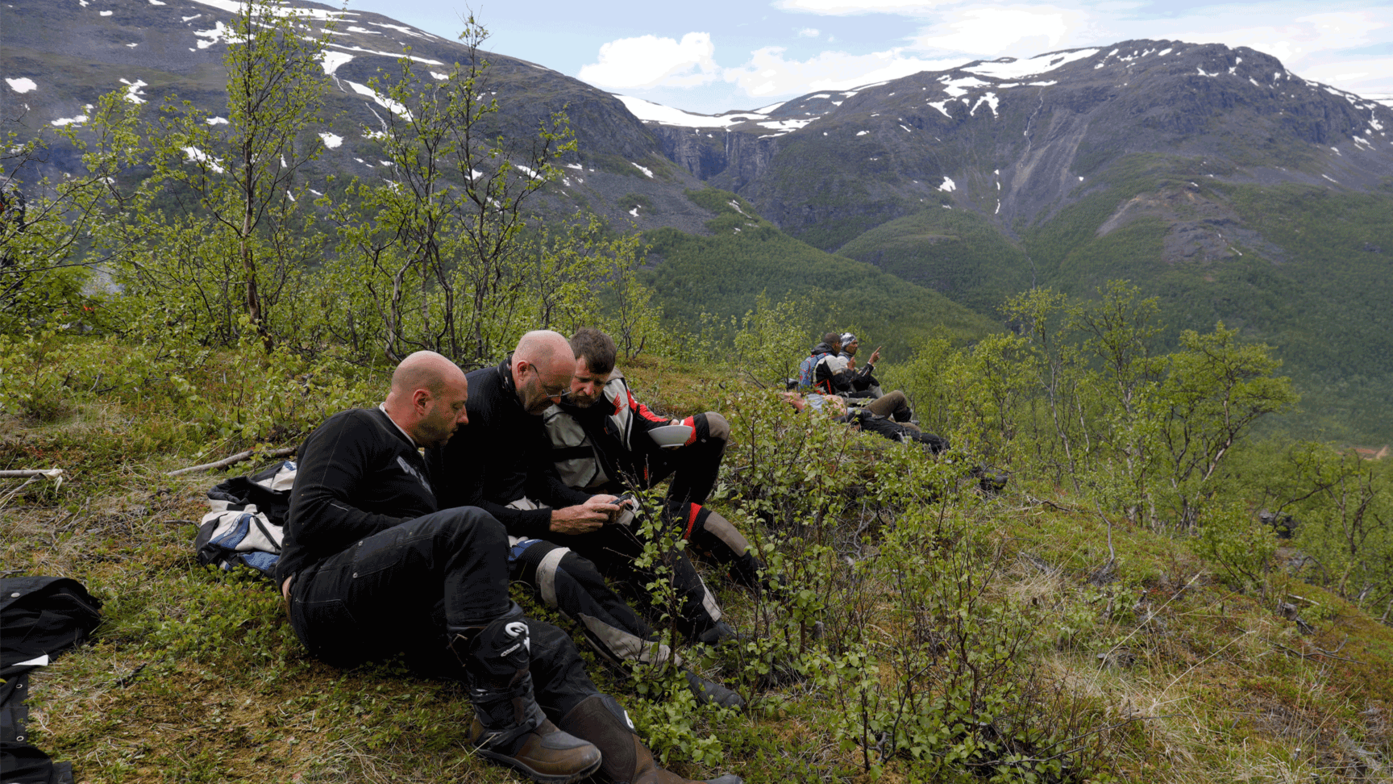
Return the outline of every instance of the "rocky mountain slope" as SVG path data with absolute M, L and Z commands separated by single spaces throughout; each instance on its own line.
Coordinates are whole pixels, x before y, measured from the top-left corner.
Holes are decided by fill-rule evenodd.
M 225 100 L 225 55 L 231 20 L 241 4 L 235 0 L 14 0 L 6 4 L 0 35 L 0 91 L 6 128 L 26 137 L 60 126 L 83 128 L 98 97 L 112 91 L 125 91 L 129 101 L 157 106 L 172 96 L 216 113 Z M 486 89 L 501 99 L 500 131 L 517 136 L 530 135 L 553 111 L 567 110 L 582 153 L 568 162 L 576 172 L 563 184 L 579 200 L 616 218 L 626 216 L 633 206 L 605 208 L 629 193 L 641 194 L 675 226 L 696 231 L 707 217 L 681 196 L 683 188 L 702 187 L 699 180 L 660 156 L 656 137 L 613 96 L 541 66 L 495 53 L 484 53 L 489 64 Z M 372 133 L 381 127 L 390 102 L 367 84 L 373 77 L 394 74 L 403 55 L 439 78 L 469 52 L 460 42 L 421 31 L 378 14 L 339 9 L 316 3 L 289 3 L 313 30 L 333 25 L 323 65 L 332 82 L 328 115 L 335 117 L 324 131 L 328 148 L 323 167 L 336 173 L 371 177 L 378 164 Z M 27 176 L 76 171 L 79 163 L 59 145 L 48 163 Z
M 1393 173 L 1393 108 L 1302 79 L 1286 70 L 1276 58 L 1249 49 L 1166 41 L 1129 41 L 1105 48 L 1049 53 L 1027 60 L 978 62 L 945 72 L 926 72 L 857 90 L 809 95 L 763 111 L 764 121 L 731 122 L 721 135 L 654 112 L 649 125 L 661 139 L 665 153 L 702 179 L 750 198 L 766 216 L 795 235 L 812 234 L 822 247 L 837 247 L 865 228 L 914 211 L 950 192 L 956 205 L 990 216 L 1008 232 L 1040 222 L 1094 187 L 1089 178 L 1127 154 L 1162 152 L 1208 161 L 1215 175 L 1233 166 L 1228 178 L 1270 184 L 1290 182 L 1367 192 L 1379 188 Z M 840 208 L 855 193 L 856 209 Z
M 1002 298 L 1036 284 L 1084 296 L 1109 278 L 1128 278 L 1162 299 L 1167 321 L 1177 327 L 1209 330 L 1218 319 L 1276 347 L 1307 395 L 1309 418 L 1330 433 L 1393 439 L 1393 336 L 1386 305 L 1393 295 L 1393 108 L 1304 79 L 1261 51 L 1169 41 L 1129 41 L 1106 47 L 976 63 L 840 92 L 816 93 L 754 111 L 694 115 L 601 91 L 539 65 L 491 53 L 490 85 L 502 104 L 501 132 L 526 135 L 551 112 L 565 107 L 580 144 L 549 208 L 595 210 L 620 228 L 673 229 L 694 237 L 725 229 L 719 215 L 686 195 L 709 185 L 736 194 L 780 231 L 822 250 L 866 262 L 996 319 Z M 23 134 L 81 122 L 98 95 L 115 89 L 153 105 L 171 95 L 215 108 L 222 98 L 227 23 L 238 4 L 230 0 L 11 0 L 0 35 L 6 126 Z M 408 51 L 419 65 L 440 73 L 468 52 L 462 45 L 375 15 L 295 2 L 311 24 L 336 23 L 324 69 L 332 76 L 333 144 L 323 164 L 336 172 L 372 177 L 379 165 L 371 135 L 389 106 L 367 83 Z M 757 280 L 722 300 L 738 311 L 759 293 Z M 45 172 L 72 170 L 78 163 L 58 148 Z M 669 271 L 665 291 L 701 291 Z M 730 252 L 756 258 L 765 250 L 752 238 Z

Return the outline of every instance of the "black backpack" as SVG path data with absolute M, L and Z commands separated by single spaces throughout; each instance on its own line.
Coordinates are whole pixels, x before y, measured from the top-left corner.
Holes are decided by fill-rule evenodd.
M 31 670 L 49 664 L 58 654 L 84 641 L 100 622 L 100 602 L 89 593 L 81 583 L 67 578 L 32 576 L 0 579 L 0 680 L 0 766 L 5 784 L 55 784 L 73 781 L 70 763 L 54 763 L 45 753 L 26 741 L 28 677 Z

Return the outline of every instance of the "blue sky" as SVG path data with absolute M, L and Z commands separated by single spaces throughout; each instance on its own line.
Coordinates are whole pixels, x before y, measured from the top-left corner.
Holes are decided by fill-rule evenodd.
M 1393 0 L 1215 3 L 1196 0 L 1066 0 L 993 4 L 947 0 L 720 0 L 681 4 L 608 0 L 598 3 L 434 0 L 349 0 L 348 10 L 378 12 L 439 35 L 455 38 L 470 7 L 492 34 L 486 48 L 537 63 L 610 91 L 694 112 L 753 109 L 810 92 L 848 87 L 981 59 L 1029 57 L 1051 50 L 1107 45 L 1136 37 L 1251 47 L 1276 56 L 1297 75 L 1376 99 L 1393 99 Z

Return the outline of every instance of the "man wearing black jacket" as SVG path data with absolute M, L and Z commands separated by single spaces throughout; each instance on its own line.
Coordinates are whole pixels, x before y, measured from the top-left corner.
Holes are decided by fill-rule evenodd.
M 576 359 L 566 338 L 555 331 L 538 331 L 525 334 L 512 355 L 500 365 L 468 373 L 472 394 L 467 408 L 472 426 L 429 456 L 433 476 L 439 477 L 441 497 L 446 504 L 482 507 L 504 524 L 513 540 L 515 557 L 523 577 L 543 571 L 560 550 L 574 551 L 594 564 L 602 574 L 639 588 L 655 579 L 650 570 L 637 567 L 634 560 L 642 554 L 644 543 L 628 526 L 609 524 L 622 514 L 617 497 L 608 493 L 592 494 L 565 486 L 550 463 L 550 448 L 540 415 L 569 390 Z M 720 609 L 688 558 L 678 551 L 669 551 L 665 556 L 679 600 L 676 625 L 689 638 L 713 643 L 734 633 L 721 620 Z
M 294 630 L 313 655 L 342 666 L 403 650 L 428 656 L 448 646 L 462 667 L 476 715 L 468 736 L 478 752 L 542 782 L 571 782 L 598 771 L 612 780 L 660 782 L 679 780 L 657 767 L 616 701 L 597 692 L 568 637 L 553 626 L 528 619 L 508 597 L 507 538 L 501 524 L 480 508 L 440 509 L 420 449 L 441 447 L 467 421 L 468 382 L 462 371 L 437 353 L 417 352 L 398 365 L 387 400 L 376 409 L 355 409 L 335 414 L 302 445 L 278 573 Z

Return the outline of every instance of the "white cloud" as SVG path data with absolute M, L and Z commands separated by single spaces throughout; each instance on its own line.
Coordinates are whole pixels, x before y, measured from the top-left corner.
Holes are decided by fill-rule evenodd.
M 720 71 L 714 59 L 715 48 L 708 33 L 693 32 L 685 34 L 681 41 L 649 35 L 612 41 L 600 47 L 599 62 L 583 66 L 578 75 L 581 80 L 608 89 L 640 89 L 660 86 L 671 87 L 694 87 L 718 80 Z
M 815 28 L 803 28 L 797 32 L 798 37 L 815 38 L 820 37 L 820 31 Z
M 1288 67 L 1298 66 L 1308 57 L 1318 52 L 1361 47 L 1378 42 L 1383 36 L 1375 36 L 1374 32 L 1393 25 L 1393 12 L 1368 10 L 1360 12 L 1336 12 L 1306 15 L 1292 18 L 1284 24 L 1250 25 L 1251 16 L 1223 15 L 1216 18 L 1186 18 L 1171 24 L 1176 31 L 1170 36 L 1197 43 L 1222 43 L 1232 46 L 1247 46 L 1277 57 Z
M 1070 46 L 1072 38 L 1084 28 L 1088 20 L 1087 14 L 1081 11 L 1050 6 L 975 7 L 955 9 L 947 13 L 942 21 L 926 29 L 914 39 L 914 49 L 997 55 L 1008 53 L 1031 54 Z
M 803 61 L 785 59 L 783 47 L 765 47 L 752 53 L 750 61 L 738 68 L 725 70 L 725 81 L 736 83 L 744 94 L 757 97 L 824 90 L 845 90 L 876 82 L 899 78 L 926 70 L 940 70 L 964 64 L 962 57 L 945 60 L 926 60 L 906 55 L 900 48 L 864 55 L 855 55 L 842 52 L 823 52 L 813 58 Z
M 939 5 L 948 4 L 942 0 L 777 0 L 773 6 L 779 10 L 811 13 L 825 15 L 849 15 L 875 13 L 910 14 L 927 10 Z

